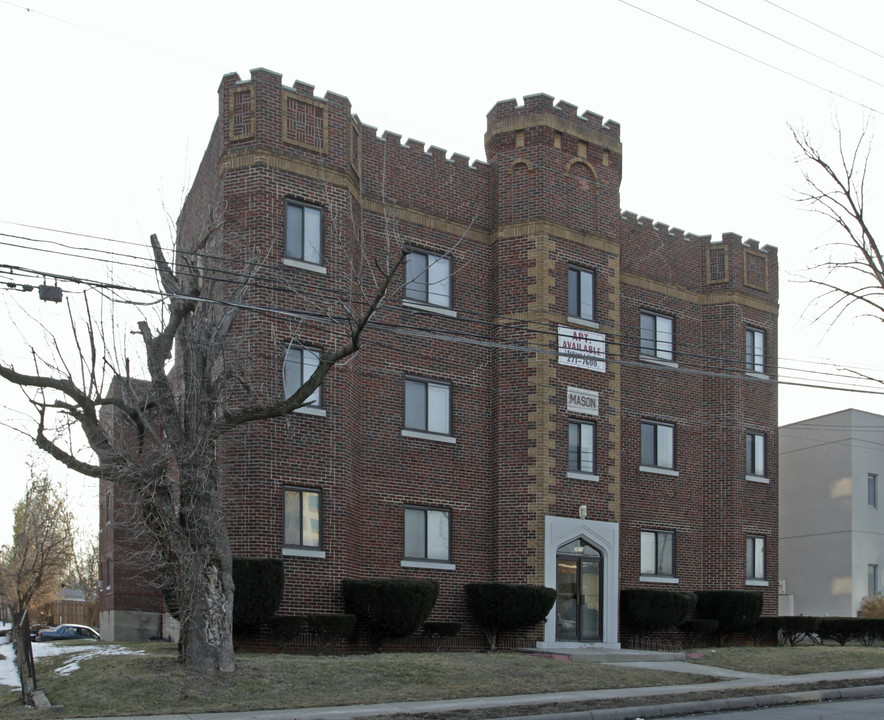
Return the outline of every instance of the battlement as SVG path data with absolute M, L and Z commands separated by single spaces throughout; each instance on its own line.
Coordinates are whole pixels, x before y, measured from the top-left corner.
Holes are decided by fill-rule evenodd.
M 712 240 L 712 235 L 697 235 L 652 219 L 629 211 L 621 211 L 621 219 L 632 224 L 637 228 L 646 228 L 658 235 L 709 245 L 734 244 L 741 245 L 750 249 L 771 254 L 777 254 L 778 250 L 776 246 L 766 244 L 761 246 L 759 241 L 750 238 L 743 240 L 742 236 L 732 232 L 724 232 L 720 240 Z
M 498 102 L 487 115 L 488 123 L 488 131 L 486 138 L 498 133 L 536 125 L 549 125 L 560 131 L 567 132 L 586 140 L 593 141 L 600 134 L 610 142 L 615 141 L 619 152 L 620 124 L 610 119 L 606 121 L 598 114 L 588 111 L 579 116 L 577 106 L 562 100 L 555 104 L 554 97 L 542 93 L 524 96 L 522 106 L 514 98 Z

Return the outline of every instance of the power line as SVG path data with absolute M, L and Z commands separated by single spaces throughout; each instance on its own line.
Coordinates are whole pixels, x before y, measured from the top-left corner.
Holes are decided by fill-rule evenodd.
M 720 41 L 696 31 L 667 18 L 625 0 L 619 0 L 620 3 L 646 14 L 660 21 L 668 24 L 752 61 L 800 82 L 856 105 L 878 115 L 884 114 L 874 107 L 823 86 L 813 81 L 791 72 Z

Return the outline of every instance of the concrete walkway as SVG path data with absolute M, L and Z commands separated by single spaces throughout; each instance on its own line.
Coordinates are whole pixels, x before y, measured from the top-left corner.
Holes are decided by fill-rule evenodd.
M 884 697 L 884 668 L 878 669 L 785 676 L 750 673 L 689 663 L 677 654 L 631 654 L 621 650 L 613 664 L 610 659 L 585 653 L 573 653 L 573 661 L 599 662 L 643 669 L 706 675 L 715 681 L 684 685 L 563 692 L 497 697 L 487 697 L 432 701 L 386 703 L 382 704 L 225 713 L 188 714 L 118 718 L 106 718 L 102 720 L 343 720 L 401 715 L 435 715 L 448 712 L 496 709 L 505 715 L 507 707 L 513 709 L 512 717 L 522 718 L 524 708 L 566 703 L 585 703 L 590 706 L 594 701 L 632 699 L 631 707 L 614 708 L 543 715 L 545 720 L 621 720 L 714 712 L 786 704 L 853 698 Z M 875 684 L 830 690 L 815 690 L 755 696 L 751 689 L 796 686 L 812 687 L 816 683 L 825 681 L 879 682 Z M 731 692 L 746 688 L 746 696 L 683 702 L 678 699 L 690 693 L 724 691 Z M 656 698 L 654 704 L 642 704 L 642 698 Z M 672 698 L 672 702 L 661 702 L 659 698 Z M 535 714 L 530 720 L 540 720 Z

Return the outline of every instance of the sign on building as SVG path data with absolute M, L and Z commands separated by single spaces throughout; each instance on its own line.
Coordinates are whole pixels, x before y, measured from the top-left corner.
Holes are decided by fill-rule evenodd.
M 558 363 L 562 364 L 602 372 L 606 372 L 605 353 L 605 336 L 599 333 L 582 330 L 566 326 L 558 326 Z
M 571 387 L 567 387 L 567 411 L 597 416 L 599 413 L 599 396 L 598 392 Z

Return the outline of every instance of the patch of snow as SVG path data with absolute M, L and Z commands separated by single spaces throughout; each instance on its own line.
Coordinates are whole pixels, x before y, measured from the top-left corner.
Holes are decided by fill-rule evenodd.
M 60 641 L 52 642 L 32 643 L 35 662 L 42 658 L 63 655 L 72 655 L 62 665 L 54 671 L 59 675 L 67 675 L 78 669 L 83 660 L 100 656 L 134 654 L 144 654 L 141 650 L 130 650 L 119 645 L 92 643 L 81 644 L 76 641 Z M 8 686 L 10 690 L 19 691 L 21 687 L 18 672 L 15 661 L 15 653 L 10 637 L 0 638 L 0 675 L 0 686 Z M 40 672 L 38 665 L 37 672 L 38 681 Z

